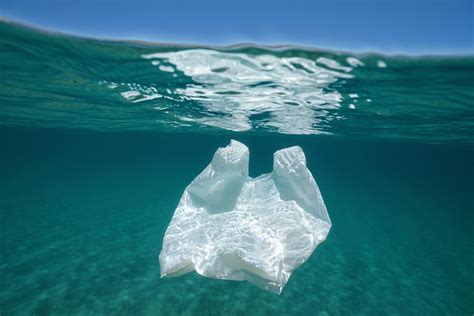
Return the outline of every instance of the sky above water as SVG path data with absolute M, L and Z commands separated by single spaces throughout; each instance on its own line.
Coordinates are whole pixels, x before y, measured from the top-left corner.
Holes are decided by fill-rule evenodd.
M 5 18 L 52 30 L 93 37 L 131 39 L 165 42 L 227 45 L 242 42 L 251 42 L 261 44 L 293 44 L 351 51 L 375 51 L 389 53 L 432 54 L 474 54 L 473 26 L 474 14 L 473 0 L 414 0 L 410 1 L 376 0 L 268 1 L 231 0 L 227 1 L 200 1 L 180 0 L 174 1 L 88 0 L 82 1 L 60 0 L 0 0 L 0 15 Z

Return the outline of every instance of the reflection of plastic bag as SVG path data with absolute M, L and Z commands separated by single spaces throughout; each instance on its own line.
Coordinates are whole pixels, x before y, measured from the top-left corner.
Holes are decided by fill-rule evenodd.
M 261 288 L 280 294 L 293 270 L 307 260 L 318 244 L 325 240 L 332 225 L 317 185 L 306 165 L 305 156 L 301 148 L 296 146 L 280 150 L 274 153 L 273 172 L 254 178 L 248 177 L 249 149 L 243 144 L 233 140 L 228 146 L 217 150 L 211 162 L 185 190 L 164 237 L 163 246 L 160 256 L 161 276 L 177 276 L 194 270 L 199 274 L 212 278 L 231 280 L 245 280 Z

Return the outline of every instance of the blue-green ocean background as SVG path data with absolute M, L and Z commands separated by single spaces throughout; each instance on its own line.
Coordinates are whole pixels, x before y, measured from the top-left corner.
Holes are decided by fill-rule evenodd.
M 471 315 L 474 311 L 474 145 L 474 57 L 412 57 L 369 54 L 361 55 L 290 47 L 268 48 L 249 45 L 223 48 L 101 41 L 45 33 L 7 22 L 0 22 L 0 315 L 440 315 Z M 321 191 L 333 223 L 328 239 L 318 247 L 309 260 L 296 270 L 280 296 L 258 289 L 247 283 L 207 279 L 192 273 L 177 278 L 161 279 L 157 260 L 164 233 L 184 189 L 209 162 L 217 147 L 226 145 L 232 138 L 249 146 L 251 176 L 271 171 L 273 151 L 289 146 L 301 145 Z M 206 62 L 226 65 L 200 71 Z

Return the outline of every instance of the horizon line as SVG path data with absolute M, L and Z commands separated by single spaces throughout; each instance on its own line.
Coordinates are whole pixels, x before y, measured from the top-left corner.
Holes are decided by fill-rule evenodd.
M 154 46 L 176 46 L 186 48 L 210 48 L 218 50 L 229 50 L 238 48 L 253 47 L 276 51 L 281 51 L 293 49 L 299 49 L 309 51 L 319 52 L 351 54 L 361 56 L 371 56 L 404 57 L 408 58 L 429 57 L 435 58 L 438 57 L 449 58 L 474 57 L 474 51 L 458 52 L 408 52 L 400 50 L 388 51 L 384 51 L 380 49 L 353 49 L 330 47 L 320 47 L 309 44 L 301 43 L 265 43 L 261 44 L 246 40 L 238 40 L 231 44 L 224 43 L 200 42 L 189 42 L 180 40 L 172 41 L 162 41 L 151 39 L 144 39 L 109 36 L 102 36 L 80 32 L 64 30 L 37 25 L 36 23 L 30 22 L 20 18 L 14 18 L 4 15 L 0 15 L 0 22 L 21 27 L 37 32 L 54 36 L 70 37 L 85 40 L 98 41 L 102 41 L 114 43 L 126 43 L 135 44 L 153 47 Z

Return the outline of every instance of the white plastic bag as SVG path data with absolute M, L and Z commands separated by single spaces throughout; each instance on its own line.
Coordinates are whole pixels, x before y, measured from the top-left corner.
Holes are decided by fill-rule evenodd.
M 331 227 L 331 222 L 318 187 L 311 173 L 307 168 L 305 156 L 302 149 L 296 146 L 280 150 L 274 153 L 273 172 L 254 178 L 248 176 L 249 149 L 242 143 L 232 140 L 228 146 L 217 150 L 211 162 L 185 190 L 169 226 L 166 231 L 160 256 L 161 276 L 178 276 L 194 270 L 199 274 L 211 278 L 231 280 L 245 280 L 259 287 L 279 294 L 294 270 L 308 259 L 318 244 L 325 240 Z

